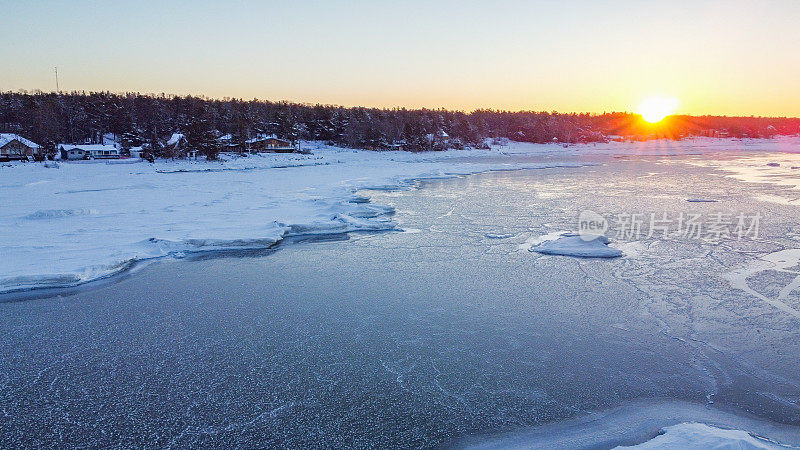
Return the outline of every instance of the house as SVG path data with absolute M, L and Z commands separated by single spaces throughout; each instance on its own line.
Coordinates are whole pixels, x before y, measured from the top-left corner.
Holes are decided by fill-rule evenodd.
M 113 145 L 93 144 L 59 144 L 58 148 L 61 155 L 61 160 L 107 159 L 119 159 L 121 156 L 120 150 Z
M 245 141 L 247 150 L 253 152 L 266 152 L 287 153 L 299 150 L 290 141 L 278 138 L 273 135 L 270 136 L 260 135 L 256 137 Z
M 180 133 L 173 133 L 169 139 L 164 143 L 164 150 L 166 154 L 172 157 L 178 157 L 187 154 L 189 149 L 189 145 L 187 140 L 184 134 Z
M 244 146 L 239 142 L 235 141 L 232 134 L 225 134 L 225 135 L 218 137 L 217 141 L 222 151 L 229 152 L 241 152 L 245 150 Z
M 139 146 L 134 146 L 136 147 L 131 147 L 129 150 L 130 156 L 133 158 L 141 158 L 143 155 L 144 151 L 143 147 Z
M 26 160 L 31 157 L 40 152 L 41 146 L 31 141 L 16 134 L 10 133 L 0 133 L 0 161 L 19 160 Z
M 189 142 L 185 135 L 181 133 L 174 132 L 170 137 L 163 145 L 163 154 L 168 157 L 177 158 L 187 156 L 193 157 L 197 154 L 192 152 L 191 148 L 190 150 Z
M 434 133 L 427 134 L 426 136 L 427 140 L 431 143 L 436 142 L 445 142 L 449 141 L 450 137 L 448 133 L 440 129 Z

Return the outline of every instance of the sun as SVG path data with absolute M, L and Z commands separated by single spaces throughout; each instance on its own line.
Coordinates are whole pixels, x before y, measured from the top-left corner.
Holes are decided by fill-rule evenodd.
M 677 109 L 679 103 L 677 99 L 673 97 L 649 97 L 642 101 L 637 111 L 646 122 L 653 123 L 659 122 L 668 116 L 674 114 Z

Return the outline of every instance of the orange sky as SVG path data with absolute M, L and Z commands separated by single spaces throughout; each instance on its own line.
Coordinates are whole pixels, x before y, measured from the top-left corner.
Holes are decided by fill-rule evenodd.
M 800 116 L 800 26 L 800 1 L 569 1 L 393 2 L 377 0 L 363 4 L 342 1 L 274 2 L 138 1 L 134 2 L 15 2 L 4 9 L 16 19 L 0 27 L 1 90 L 54 90 L 53 66 L 59 66 L 61 89 L 127 91 L 233 97 L 387 107 L 443 107 L 468 111 L 476 108 L 552 110 L 572 112 L 634 111 L 642 99 L 656 94 L 680 99 L 679 113 L 741 115 Z

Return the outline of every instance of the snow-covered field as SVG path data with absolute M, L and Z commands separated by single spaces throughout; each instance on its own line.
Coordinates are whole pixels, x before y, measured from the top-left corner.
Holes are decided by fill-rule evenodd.
M 105 277 L 129 268 L 136 261 L 197 251 L 269 247 L 288 235 L 394 229 L 390 216 L 392 211 L 356 196 L 359 188 L 404 188 L 419 179 L 449 177 L 488 171 L 577 165 L 598 163 L 590 157 L 616 158 L 634 155 L 665 155 L 738 150 L 797 151 L 799 138 L 745 141 L 702 139 L 678 143 L 663 141 L 578 145 L 566 147 L 558 144 L 540 145 L 517 143 L 491 149 L 432 153 L 372 152 L 331 147 L 320 143 L 305 143 L 313 155 L 269 154 L 241 157 L 223 155 L 223 161 L 158 161 L 154 164 L 133 160 L 7 164 L 0 167 L 0 195 L 5 200 L 0 217 L 0 293 L 32 288 L 70 286 Z

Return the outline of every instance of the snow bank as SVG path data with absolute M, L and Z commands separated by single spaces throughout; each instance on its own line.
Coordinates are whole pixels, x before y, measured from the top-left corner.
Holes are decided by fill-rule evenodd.
M 788 448 L 764 439 L 757 438 L 742 430 L 732 430 L 719 428 L 700 423 L 685 423 L 664 428 L 663 433 L 649 441 L 633 446 L 615 447 L 619 449 L 630 448 L 647 450 L 652 449 L 747 449 L 783 449 Z
M 455 444 L 459 447 L 481 449 L 523 449 L 536 448 L 559 449 L 592 448 L 681 449 L 753 449 L 796 448 L 800 441 L 800 427 L 762 420 L 732 411 L 718 409 L 711 405 L 673 400 L 642 399 L 615 408 L 580 415 L 576 418 L 493 436 L 473 436 Z
M 500 155 L 498 151 L 474 150 L 417 154 L 401 152 L 371 152 L 338 148 L 316 143 L 304 144 L 313 154 L 266 154 L 243 157 L 227 155 L 220 161 L 157 161 L 154 165 L 138 160 L 79 162 L 62 162 L 53 170 L 54 164 L 13 164 L 0 167 L 0 194 L 9 200 L 0 211 L 0 293 L 41 287 L 72 286 L 125 271 L 139 261 L 172 255 L 177 257 L 196 252 L 267 248 L 290 236 L 389 230 L 396 229 L 392 208 L 374 204 L 357 192 L 366 188 L 408 189 L 414 186 L 414 180 L 455 177 L 484 171 L 581 166 L 580 162 L 493 161 L 488 157 Z M 536 146 L 522 146 L 522 150 L 539 151 Z
M 610 258 L 619 257 L 623 255 L 622 251 L 608 246 L 610 241 L 606 236 L 581 235 L 573 233 L 565 233 L 555 240 L 547 240 L 531 247 L 529 251 L 552 255 L 558 255 L 589 258 Z

